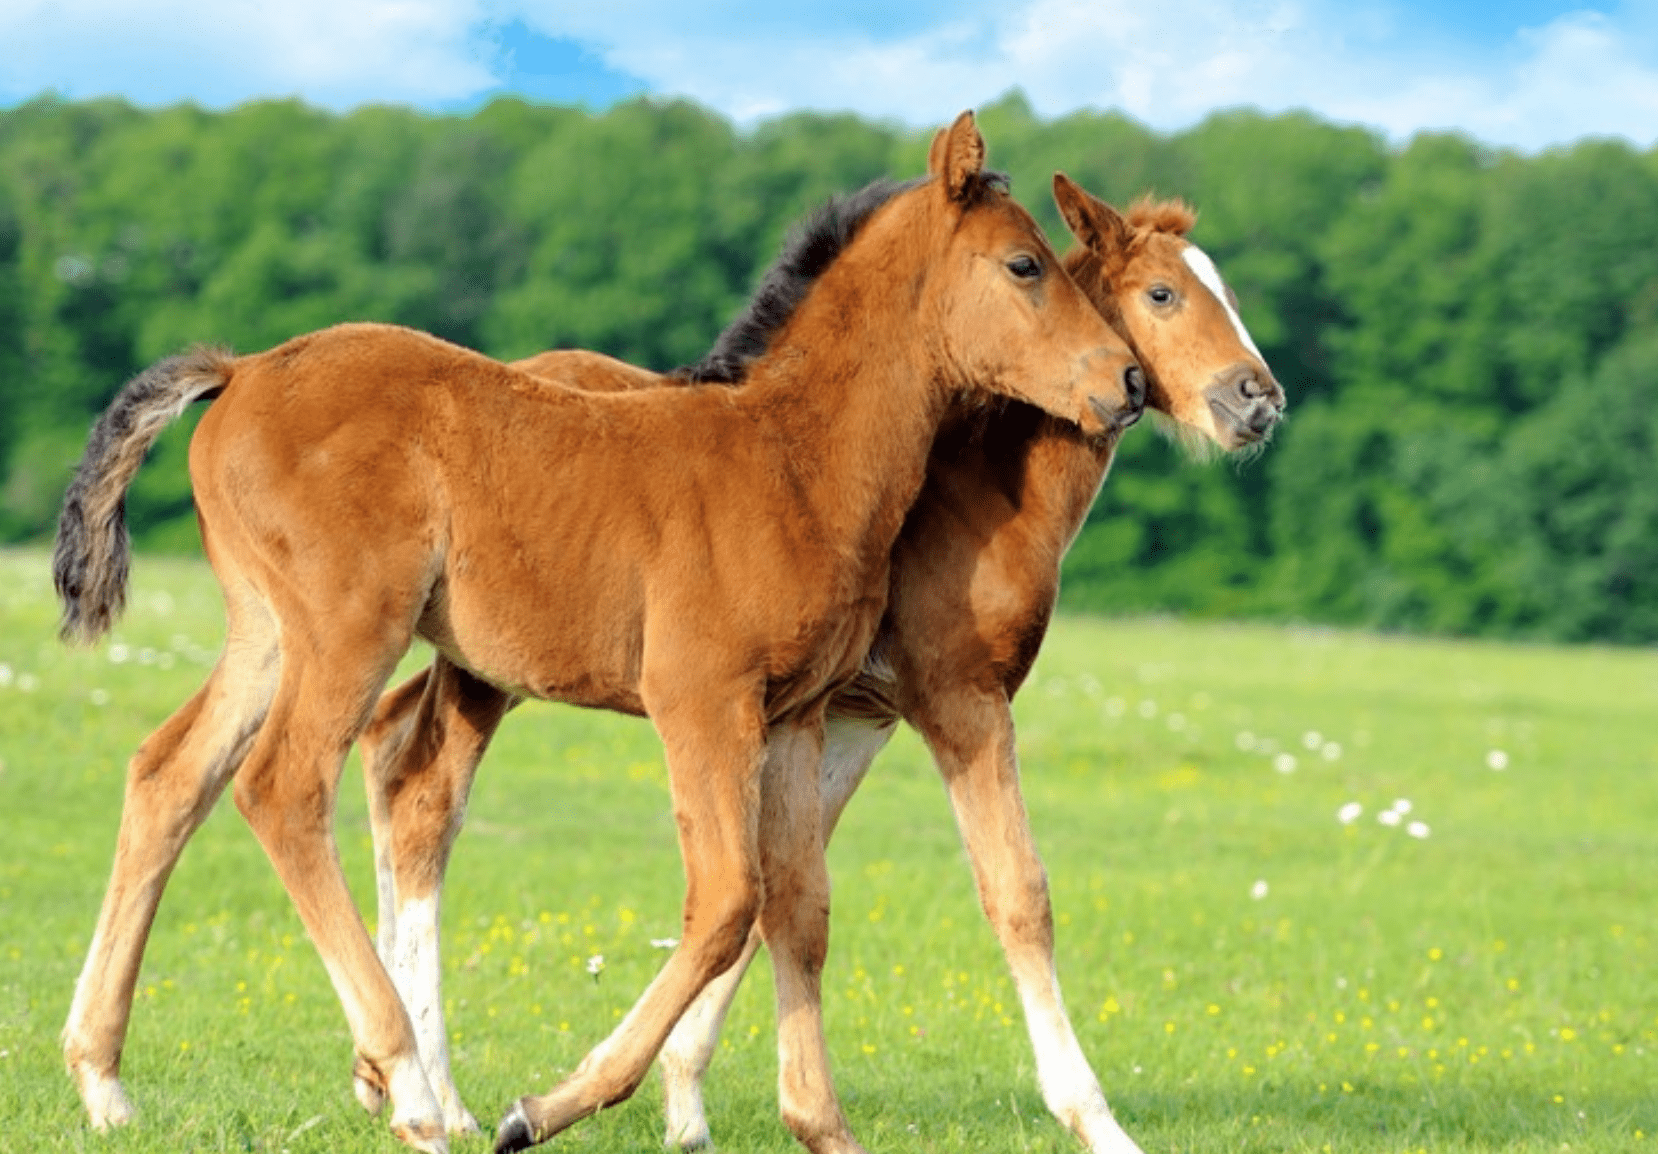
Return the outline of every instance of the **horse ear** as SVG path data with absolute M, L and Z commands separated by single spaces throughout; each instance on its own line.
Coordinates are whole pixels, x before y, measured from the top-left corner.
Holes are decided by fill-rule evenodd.
M 1055 201 L 1067 225 L 1079 243 L 1102 256 L 1126 247 L 1132 236 L 1132 229 L 1124 218 L 1111 206 L 1083 189 L 1062 172 L 1055 172 L 1053 179 L 1053 193 Z
M 949 128 L 936 134 L 929 152 L 928 169 L 930 174 L 943 180 L 950 199 L 957 200 L 961 199 L 974 178 L 983 170 L 986 154 L 985 144 L 977 129 L 973 113 L 969 110 L 960 114 Z

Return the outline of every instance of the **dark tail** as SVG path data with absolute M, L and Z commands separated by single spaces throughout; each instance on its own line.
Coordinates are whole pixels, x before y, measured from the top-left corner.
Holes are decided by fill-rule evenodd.
M 199 348 L 154 364 L 129 382 L 94 425 L 83 457 L 66 493 L 58 525 L 53 561 L 54 582 L 64 609 L 59 634 L 64 641 L 90 644 L 107 632 L 125 606 L 130 544 L 124 518 L 125 494 L 153 442 L 194 401 L 218 395 L 228 380 L 234 355 L 222 348 Z

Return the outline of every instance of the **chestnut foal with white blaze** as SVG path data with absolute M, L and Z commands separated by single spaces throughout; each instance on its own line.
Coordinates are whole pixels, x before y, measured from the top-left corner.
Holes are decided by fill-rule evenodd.
M 608 395 L 549 384 L 432 337 L 384 325 L 343 325 L 241 359 L 210 349 L 163 361 L 133 380 L 96 425 L 60 520 L 55 569 L 67 638 L 96 639 L 122 607 L 128 552 L 122 509 L 125 491 L 158 431 L 195 399 L 212 399 L 191 444 L 190 467 L 206 552 L 226 595 L 226 649 L 206 684 L 132 758 L 112 876 L 63 1036 L 67 1062 L 97 1128 L 132 1116 L 117 1072 L 142 952 L 163 887 L 180 851 L 226 784 L 280 875 L 342 1001 L 364 1081 L 389 1100 L 392 1131 L 420 1150 L 446 1151 L 445 1118 L 422 1065 L 414 1027 L 351 902 L 330 828 L 340 770 L 397 661 L 417 635 L 501 695 L 534 696 L 649 715 L 663 740 L 687 883 L 682 941 L 633 1010 L 559 1087 L 516 1105 L 502 1126 L 501 1148 L 526 1146 L 632 1094 L 669 1031 L 707 981 L 733 964 L 758 919 L 775 957 L 788 1124 L 814 1152 L 860 1152 L 835 1101 L 822 1042 L 818 976 L 826 950 L 828 891 L 815 756 L 766 757 L 767 747 L 816 755 L 829 694 L 857 673 L 885 608 L 892 543 L 922 484 L 927 454 L 952 399 L 982 389 L 1022 399 L 1099 433 L 1132 422 L 1144 397 L 1131 354 L 1064 272 L 1031 218 L 983 168 L 984 145 L 968 113 L 933 141 L 926 180 L 866 191 L 806 255 L 812 274 L 793 297 L 772 302 L 777 329 L 740 389 L 709 385 Z
M 962 406 L 948 418 L 927 464 L 928 478 L 895 546 L 888 616 L 858 680 L 832 698 L 822 768 L 825 838 L 901 716 L 925 735 L 947 782 L 987 915 L 998 933 L 1022 998 L 1046 1104 L 1097 1154 L 1136 1149 L 1113 1120 L 1068 1020 L 1059 994 L 1045 876 L 1031 838 L 1018 788 L 1009 700 L 1029 671 L 1056 599 L 1061 558 L 1083 521 L 1112 460 L 1117 434 L 1089 435 L 1023 405 L 993 420 L 981 406 Z M 1054 194 L 1079 243 L 1064 262 L 1095 305 L 1130 342 L 1149 380 L 1148 404 L 1191 433 L 1229 450 L 1262 442 L 1282 414 L 1284 395 L 1240 321 L 1233 301 L 1206 254 L 1184 239 L 1195 219 L 1183 204 L 1142 201 L 1126 219 L 1058 174 Z M 438 967 L 438 911 L 442 874 L 483 749 L 513 701 L 439 657 L 432 667 L 385 696 L 362 740 L 377 863 L 380 949 L 418 1026 L 429 1073 L 458 1129 L 470 1126 L 449 1071 Z M 697 1147 L 710 1139 L 699 1088 L 731 999 L 759 940 L 755 935 L 738 964 L 713 981 L 674 1031 L 662 1052 L 670 1145 Z M 578 360 L 591 387 L 642 389 L 669 379 L 590 353 L 551 352 L 517 364 L 551 378 Z

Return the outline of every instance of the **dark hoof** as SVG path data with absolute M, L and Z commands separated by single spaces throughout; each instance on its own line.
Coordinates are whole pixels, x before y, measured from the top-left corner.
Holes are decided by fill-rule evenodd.
M 500 1154 L 527 1149 L 535 1145 L 537 1141 L 523 1108 L 522 1102 L 516 1103 L 503 1119 L 498 1127 L 494 1146 L 495 1154 Z

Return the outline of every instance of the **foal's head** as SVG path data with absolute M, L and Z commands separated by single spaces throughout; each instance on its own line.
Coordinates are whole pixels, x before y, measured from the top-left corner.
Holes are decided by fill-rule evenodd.
M 1015 397 L 1097 433 L 1124 428 L 1138 418 L 1145 399 L 1144 379 L 1131 351 L 1073 282 L 1031 216 L 1007 193 L 1005 178 L 984 169 L 985 146 L 970 113 L 963 113 L 950 128 L 937 133 L 929 154 L 929 180 L 893 201 L 889 220 L 932 250 L 924 276 L 915 283 L 926 340 L 934 343 L 934 361 L 956 382 Z M 898 274 L 897 269 L 882 269 L 887 278 Z
M 1054 178 L 1054 199 L 1081 246 L 1067 255 L 1066 266 L 1102 314 L 1127 337 L 1147 369 L 1149 392 L 1147 404 L 1228 451 L 1265 440 L 1285 410 L 1285 395 L 1244 326 L 1234 298 L 1208 256 L 1185 238 L 1196 217 L 1182 202 L 1138 201 L 1126 218 L 1058 172 Z

